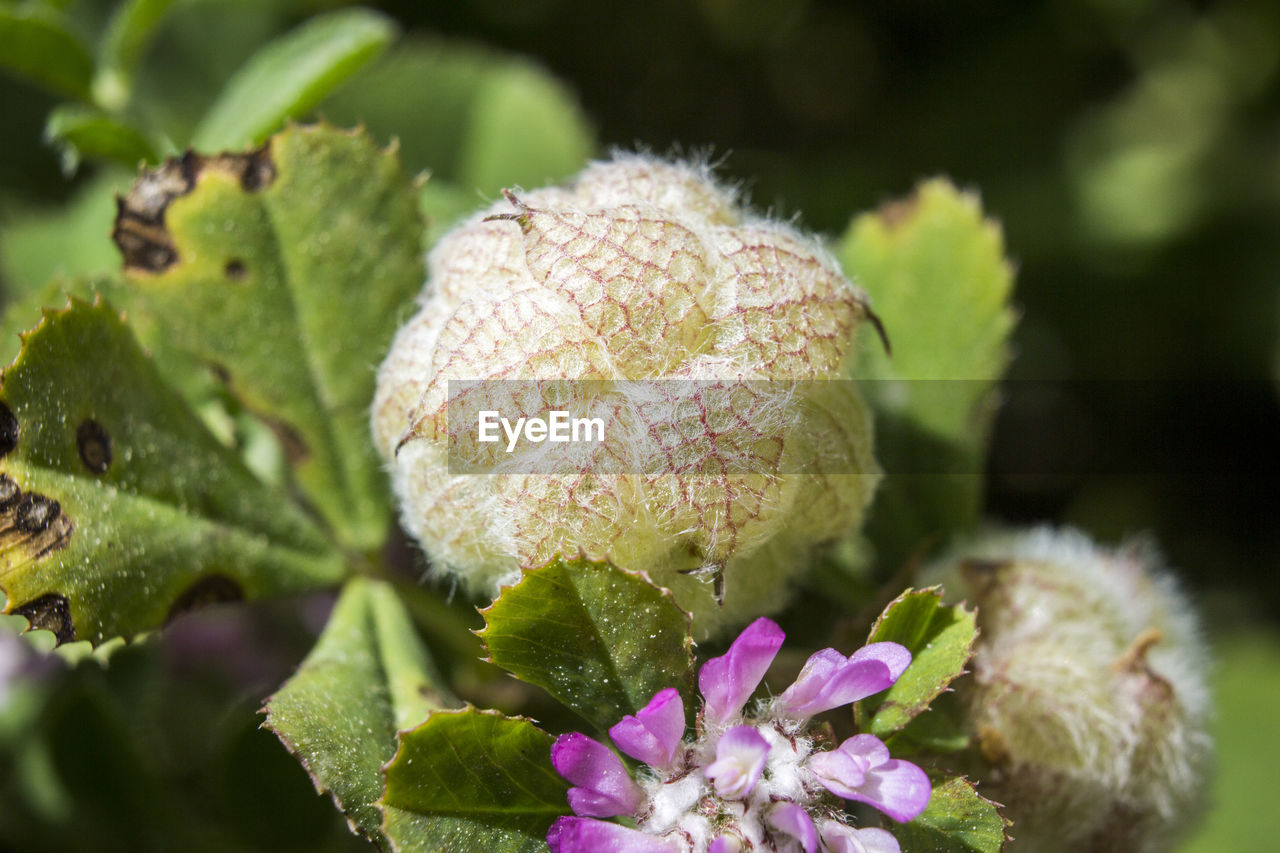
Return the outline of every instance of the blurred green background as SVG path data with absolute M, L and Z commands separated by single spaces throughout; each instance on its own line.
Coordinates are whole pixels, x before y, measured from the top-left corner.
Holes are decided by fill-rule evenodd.
M 1152 534 L 1204 611 L 1217 662 L 1219 767 L 1211 816 L 1187 851 L 1268 851 L 1280 833 L 1266 773 L 1280 750 L 1278 606 L 1280 602 L 1280 407 L 1280 4 L 1245 1 L 1123 0 L 847 3 L 798 0 L 656 0 L 635 4 L 543 0 L 370 3 L 400 24 L 399 40 L 309 113 L 345 123 L 363 120 L 384 140 L 397 135 L 409 166 L 434 173 L 422 197 L 438 231 L 450 215 L 477 206 L 507 182 L 533 184 L 572 173 L 583 157 L 617 147 L 708 156 L 761 207 L 835 238 L 854 214 L 908 193 L 920 179 L 940 174 L 981 193 L 986 210 L 1002 222 L 1017 272 L 1014 380 L 1088 380 L 1087 395 L 1056 385 L 1048 400 L 1002 412 L 988 476 L 990 514 L 1005 521 L 1076 523 L 1108 543 L 1139 532 Z M 63 100 L 15 76 L 0 77 L 5 129 L 0 147 L 0 277 L 10 299 L 20 299 L 52 276 L 108 271 L 118 262 L 108 239 L 114 189 L 126 188 L 133 170 L 77 158 L 43 141 L 48 115 Z M 118 111 L 146 128 L 158 153 L 182 149 L 234 70 L 271 39 L 318 11 L 344 4 L 298 0 L 190 0 L 174 3 L 141 54 L 132 93 Z M 0 9 L 58 6 L 90 44 L 108 23 L 111 2 L 0 3 Z M 1026 477 L 1082 445 L 1117 449 L 1109 470 Z M 0 785 L 2 827 L 13 825 L 13 803 L 40 796 L 55 821 L 56 789 L 14 794 L 12 776 Z M 1094 403 L 1139 398 L 1116 419 Z

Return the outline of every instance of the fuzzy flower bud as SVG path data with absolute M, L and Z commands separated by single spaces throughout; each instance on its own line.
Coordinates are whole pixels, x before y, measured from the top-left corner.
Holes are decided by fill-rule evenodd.
M 1025 533 L 992 536 L 962 548 L 932 571 L 931 581 L 942 581 L 953 598 L 966 598 L 978 607 L 980 635 L 972 664 L 973 675 L 962 683 L 971 728 L 992 770 L 982 792 L 1003 804 L 1014 825 L 1012 850 L 1052 853 L 1081 850 L 1148 853 L 1171 850 L 1181 832 L 1199 813 L 1210 749 L 1206 726 L 1208 706 L 1204 654 L 1194 614 L 1148 547 L 1127 546 L 1114 550 L 1099 548 L 1081 533 L 1040 528 Z
M 847 378 L 856 327 L 871 316 L 864 296 L 814 242 L 788 226 L 751 216 L 700 167 L 631 155 L 588 167 L 570 187 L 513 193 L 452 231 L 433 249 L 421 310 L 400 331 L 380 372 L 372 417 L 376 444 L 389 462 L 405 525 L 439 568 L 488 594 L 559 554 L 584 554 L 647 573 L 674 592 L 702 634 L 784 604 L 787 581 L 812 545 L 844 536 L 858 525 L 877 482 L 869 416 L 852 383 L 825 381 Z M 567 411 L 608 415 L 609 439 L 545 468 L 551 444 L 481 438 L 463 452 L 454 440 L 487 407 L 507 419 L 538 414 L 553 395 Z

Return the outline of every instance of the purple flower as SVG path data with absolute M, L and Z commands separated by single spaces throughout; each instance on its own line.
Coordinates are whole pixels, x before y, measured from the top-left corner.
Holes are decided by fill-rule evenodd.
M 643 801 L 643 792 L 634 782 L 618 757 L 604 745 L 577 732 L 560 736 L 552 746 L 551 761 L 557 771 L 576 786 L 568 789 L 568 802 L 575 814 L 590 817 L 607 817 L 635 814 Z
M 728 835 L 722 835 L 713 840 L 709 846 L 707 853 L 739 853 L 742 849 L 742 843 L 737 837 Z
M 660 690 L 644 708 L 622 719 L 608 731 L 620 751 L 646 765 L 634 780 L 617 756 L 605 746 L 577 732 L 561 736 L 552 747 L 552 765 L 573 784 L 567 799 L 577 817 L 561 817 L 546 837 L 554 853 L 587 853 L 603 849 L 638 853 L 738 853 L 745 849 L 799 849 L 809 853 L 898 853 L 898 843 L 888 832 L 873 828 L 855 829 L 830 808 L 825 792 L 875 806 L 899 822 L 912 819 L 926 807 L 931 791 L 927 775 L 915 765 L 892 758 L 882 741 L 870 735 L 856 735 L 833 750 L 820 750 L 806 733 L 806 721 L 814 715 L 861 699 L 891 686 L 911 662 L 910 652 L 896 643 L 875 643 L 847 657 L 830 648 L 812 655 L 795 682 L 775 700 L 747 706 L 782 644 L 784 634 L 774 622 L 761 618 L 747 627 L 722 656 L 704 662 L 697 681 L 705 702 L 693 736 L 686 739 L 684 703 L 675 688 Z M 635 819 L 636 829 L 594 818 L 625 816 Z
M 749 795 L 762 774 L 770 747 L 768 742 L 752 726 L 738 726 L 727 731 L 719 740 L 716 750 L 716 760 L 705 768 L 703 773 L 713 784 L 718 795 L 726 799 L 741 799 Z
M 833 648 L 817 652 L 809 658 L 797 679 L 778 699 L 780 713 L 789 717 L 803 720 L 816 714 L 857 701 L 886 689 L 894 683 L 911 662 L 910 652 L 898 643 L 883 642 L 864 646 L 847 659 Z
M 684 706 L 678 691 L 674 688 L 667 688 L 658 692 L 648 704 L 635 715 L 628 715 L 609 729 L 609 735 L 616 745 L 628 756 L 658 769 L 670 769 L 685 730 Z
M 799 841 L 804 853 L 816 853 L 818 842 L 817 832 L 811 817 L 804 807 L 795 803 L 779 803 L 769 810 L 767 820 L 770 825 L 784 834 L 792 837 Z
M 610 851 L 614 853 L 678 853 L 679 847 L 674 843 L 653 835 L 608 822 L 586 818 L 565 816 L 557 819 L 548 832 L 547 841 L 553 853 L 571 853 L 575 851 Z
M 848 738 L 837 750 L 815 753 L 809 759 L 806 766 L 821 784 L 837 796 L 870 804 L 900 822 L 911 820 L 924 810 L 930 798 L 931 786 L 927 776 L 921 768 L 908 762 L 891 758 L 888 748 L 877 738 L 867 733 Z
M 900 853 L 900 848 L 897 841 L 892 834 L 882 829 L 872 828 L 855 829 L 837 821 L 824 821 L 820 833 L 823 845 L 831 853 Z
M 747 700 L 759 684 L 782 644 L 785 635 L 773 621 L 762 617 L 747 627 L 731 645 L 725 655 L 706 661 L 700 670 L 698 678 L 699 688 L 704 698 L 704 719 L 711 723 L 723 725 L 741 712 Z

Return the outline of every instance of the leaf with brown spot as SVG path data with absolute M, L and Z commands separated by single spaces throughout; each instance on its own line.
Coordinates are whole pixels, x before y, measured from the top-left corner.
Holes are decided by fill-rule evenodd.
M 383 543 L 391 520 L 385 478 L 369 437 L 367 409 L 374 391 L 374 370 L 424 279 L 419 247 L 423 228 L 412 183 L 393 152 L 378 149 L 365 134 L 318 126 L 288 128 L 257 149 L 242 154 L 188 155 L 145 172 L 121 205 L 114 236 L 124 255 L 127 293 L 122 300 L 146 345 L 160 356 L 161 365 L 201 363 L 218 377 L 244 408 L 269 425 L 285 447 L 297 485 L 345 545 L 369 550 Z
M 288 497 L 256 480 L 233 451 L 220 444 L 144 354 L 117 313 L 106 305 L 73 301 L 65 311 L 48 311 L 38 327 L 26 335 L 18 358 L 0 377 L 0 438 L 9 451 L 0 458 L 0 589 L 6 597 L 4 611 L 22 614 L 35 626 L 52 630 L 62 642 L 77 639 L 98 643 L 118 635 L 131 635 L 163 625 L 178 608 L 234 597 L 254 598 L 335 583 L 345 574 L 344 560 L 319 528 Z M 210 577 L 222 579 L 210 590 Z

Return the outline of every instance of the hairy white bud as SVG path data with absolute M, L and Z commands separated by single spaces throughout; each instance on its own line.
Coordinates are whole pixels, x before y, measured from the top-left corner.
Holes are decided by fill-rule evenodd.
M 671 587 L 702 635 L 785 604 L 787 580 L 802 567 L 811 546 L 843 536 L 859 524 L 880 473 L 871 454 L 871 420 L 851 383 L 820 381 L 846 378 L 856 326 L 869 315 L 865 297 L 814 242 L 790 227 L 750 216 L 699 166 L 627 155 L 588 167 L 570 187 L 514 193 L 443 237 L 429 258 L 429 278 L 419 313 L 400 331 L 380 372 L 372 417 L 376 444 L 389 462 L 405 525 L 439 568 L 488 594 L 559 553 L 607 559 Z M 535 467 L 547 444 L 513 450 L 502 444 L 473 445 L 474 458 L 499 473 L 480 475 L 451 468 L 449 433 L 458 429 L 459 400 L 450 398 L 449 380 L 578 380 L 565 399 L 573 410 L 592 410 L 590 381 L 689 380 L 682 386 L 651 383 L 610 392 L 611 440 L 576 457 L 576 467 L 548 472 Z M 672 469 L 657 472 L 636 461 L 657 455 L 672 461 Z M 528 391 L 483 392 L 516 404 Z
M 930 570 L 930 582 L 944 582 L 950 595 L 977 605 L 980 634 L 970 676 L 962 682 L 969 723 L 992 770 L 982 793 L 1004 804 L 1013 822 L 1011 851 L 1125 853 L 1167 852 L 1200 812 L 1210 751 L 1205 653 L 1195 616 L 1148 544 L 1131 544 L 1112 550 L 1097 547 L 1082 533 L 1038 528 L 1024 533 L 992 535 L 959 548 L 952 557 Z

